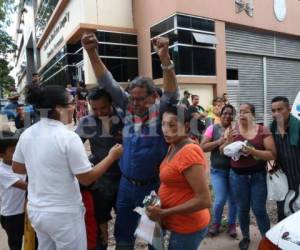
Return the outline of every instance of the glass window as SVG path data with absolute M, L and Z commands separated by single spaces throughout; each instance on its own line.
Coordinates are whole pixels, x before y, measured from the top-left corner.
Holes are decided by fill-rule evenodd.
M 210 32 L 214 32 L 214 22 L 210 20 L 203 19 L 197 18 L 191 18 L 192 24 L 191 28 L 199 30 L 210 31 Z
M 137 35 L 133 34 L 128 34 L 116 33 L 112 32 L 98 31 L 97 33 L 96 31 L 96 36 L 98 40 L 98 41 L 103 42 L 117 43 L 130 44 L 136 45 L 137 43 Z
M 126 34 L 122 34 L 121 39 L 121 43 L 127 44 L 131 44 L 136 45 L 137 43 L 137 37 L 136 35 Z
M 128 81 L 132 81 L 137 75 L 138 77 L 138 61 L 136 60 L 123 60 L 123 69 L 122 67 L 123 73 L 123 80 L 125 83 L 126 79 Z
M 103 44 L 99 46 L 103 47 L 102 46 L 104 47 L 104 54 L 102 55 L 109 56 L 113 56 L 120 57 L 121 55 L 121 46 L 117 45 L 113 45 Z
M 196 75 L 216 75 L 215 56 L 215 50 L 209 49 L 197 48 L 193 48 L 193 74 Z
M 152 71 L 153 79 L 161 78 L 163 77 L 162 74 L 163 73 L 161 67 L 161 63 L 159 57 L 158 58 L 157 54 L 152 54 Z M 179 68 L 178 58 L 179 58 L 178 50 L 178 46 L 172 47 L 174 48 L 169 49 L 169 53 L 171 57 L 175 64 L 175 72 L 178 72 Z
M 121 35 L 119 33 L 115 33 L 105 32 L 105 42 L 117 43 L 121 43 Z
M 58 0 L 50 0 L 46 1 L 42 1 L 42 2 L 38 10 L 36 15 L 35 22 L 36 38 L 39 39 L 43 33 L 53 12 L 58 2 Z
M 133 46 L 118 45 L 100 44 L 99 49 L 99 54 L 102 56 L 106 56 L 123 57 L 137 57 L 137 47 Z
M 206 31 L 214 32 L 214 21 L 200 18 L 187 16 L 181 15 L 177 15 L 177 23 L 178 27 L 188 28 Z
M 121 46 L 121 56 L 124 57 L 135 57 L 139 56 L 137 54 L 137 47 L 129 46 Z
M 179 43 L 192 44 L 193 42 L 192 34 L 191 31 L 183 30 L 178 30 L 178 41 Z
M 192 28 L 191 27 L 191 17 L 187 16 L 179 15 L 177 15 L 177 23 L 178 27 Z
M 96 36 L 98 40 L 98 41 L 103 42 L 105 42 L 105 33 L 107 32 L 98 32 L 100 31 L 96 32 Z
M 180 46 L 179 49 L 179 60 L 177 61 L 179 65 L 179 71 L 177 72 L 178 74 L 189 75 L 193 74 L 193 59 L 192 61 L 193 55 L 193 48 Z
M 173 16 L 162 22 L 150 28 L 151 38 L 156 36 L 169 30 L 174 28 L 174 16 Z
M 116 80 L 116 81 L 121 82 L 126 82 L 129 80 L 131 80 L 138 75 L 138 62 L 137 60 L 123 59 L 107 58 L 103 58 L 103 60 L 108 69 L 112 74 Z
M 157 55 L 158 54 L 152 54 L 152 71 L 153 79 L 157 79 L 162 77 L 162 70 L 160 65 L 161 65 L 159 58 Z
M 238 69 L 227 69 L 227 80 L 236 80 L 240 79 L 238 77 Z

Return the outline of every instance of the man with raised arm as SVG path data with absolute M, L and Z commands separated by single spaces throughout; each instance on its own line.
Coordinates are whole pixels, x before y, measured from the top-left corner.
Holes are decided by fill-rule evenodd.
M 157 38 L 153 40 L 153 45 L 160 59 L 163 72 L 164 86 L 164 92 L 159 102 L 156 98 L 155 86 L 153 80 L 147 77 L 140 76 L 135 78 L 130 84 L 129 89 L 129 94 L 123 90 L 115 80 L 102 61 L 98 53 L 98 42 L 95 35 L 91 33 L 82 36 L 82 44 L 87 52 L 94 70 L 99 86 L 104 88 L 112 97 L 114 102 L 124 111 L 124 119 L 123 140 L 124 152 L 120 162 L 120 167 L 122 174 L 117 200 L 117 215 L 115 227 L 116 249 L 134 249 L 134 232 L 137 226 L 139 215 L 132 210 L 136 207 L 142 206 L 142 202 L 145 196 L 149 194 L 151 190 L 156 190 L 159 185 L 159 166 L 167 150 L 167 146 L 164 140 L 161 129 L 161 114 L 167 106 L 177 103 L 177 99 L 179 95 L 173 63 L 170 59 L 168 47 L 169 43 L 168 39 L 162 38 Z

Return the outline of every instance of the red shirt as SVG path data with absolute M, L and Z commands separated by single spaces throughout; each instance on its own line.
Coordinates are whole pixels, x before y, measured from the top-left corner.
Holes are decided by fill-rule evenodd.
M 250 155 L 248 156 L 241 156 L 239 160 L 235 161 L 231 160 L 231 166 L 235 171 L 235 168 L 239 174 L 240 171 L 236 169 L 239 169 L 246 174 L 250 174 L 256 172 L 264 170 L 266 165 L 266 161 L 262 160 L 256 160 Z M 247 139 L 243 137 L 239 132 L 237 137 L 235 137 L 234 141 L 243 141 L 247 140 L 251 145 L 255 147 L 255 149 L 261 150 L 265 150 L 264 144 L 263 142 L 265 137 L 271 136 L 271 133 L 268 128 L 264 127 L 265 126 L 258 125 L 258 130 L 256 136 L 252 139 Z

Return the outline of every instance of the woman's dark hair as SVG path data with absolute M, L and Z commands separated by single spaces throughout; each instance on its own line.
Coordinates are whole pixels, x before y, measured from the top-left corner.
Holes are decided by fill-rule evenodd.
M 249 108 L 253 116 L 254 115 L 255 117 L 255 106 L 253 104 L 249 103 L 243 103 L 239 106 L 243 105 L 247 105 Z
M 183 124 L 191 121 L 191 115 L 189 111 L 188 110 L 185 105 L 179 105 L 181 104 L 177 105 L 168 106 L 163 113 L 167 113 L 172 114 L 176 116 L 177 116 L 179 122 L 181 122 Z
M 129 90 L 130 92 L 133 88 L 138 87 L 142 88 L 146 88 L 147 92 L 148 95 L 152 95 L 156 93 L 156 88 L 154 83 L 152 79 L 148 77 L 142 76 L 138 76 L 132 81 L 131 82 L 129 86 Z
M 106 91 L 103 89 L 98 88 L 95 88 L 91 89 L 88 95 L 88 100 L 92 100 L 95 101 L 100 99 L 104 99 L 108 101 L 110 103 L 112 103 L 112 99 L 110 94 Z
M 220 115 L 224 115 L 223 114 L 226 108 L 227 109 L 228 108 L 232 110 L 232 115 L 235 116 L 236 115 L 236 111 L 234 107 L 232 106 L 233 105 L 227 104 L 223 106 L 221 110 Z
M 35 109 L 39 110 L 41 115 L 45 115 L 40 111 L 42 110 L 47 110 L 47 117 L 52 118 L 54 118 L 55 113 L 54 112 L 56 107 L 58 106 L 67 107 L 69 102 L 69 94 L 65 89 L 64 87 L 55 85 L 51 86 L 40 86 L 35 84 L 31 84 L 26 87 L 25 94 L 25 98 L 26 102 L 33 105 Z

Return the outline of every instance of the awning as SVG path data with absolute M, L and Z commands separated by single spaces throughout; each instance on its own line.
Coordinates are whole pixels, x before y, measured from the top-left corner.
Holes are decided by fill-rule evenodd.
M 205 34 L 193 32 L 193 36 L 197 43 L 213 44 L 215 44 L 213 45 L 218 44 L 218 43 L 217 39 L 215 35 Z

